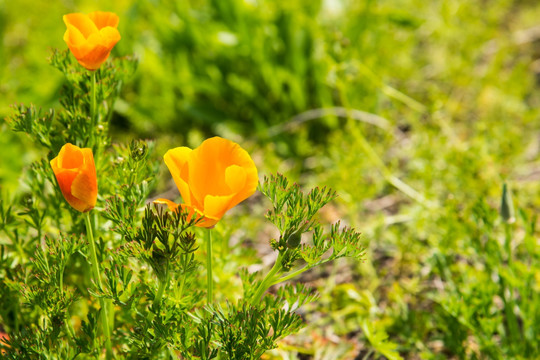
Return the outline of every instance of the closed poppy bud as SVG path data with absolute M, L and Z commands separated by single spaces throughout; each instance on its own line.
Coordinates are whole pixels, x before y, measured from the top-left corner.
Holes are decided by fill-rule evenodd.
M 57 157 L 51 160 L 50 163 L 62 193 L 68 203 L 75 209 L 81 212 L 87 212 L 94 208 L 97 198 L 97 179 L 93 155 L 91 148 L 80 148 L 67 142 L 61 149 Z
M 500 214 L 504 221 L 510 224 L 516 221 L 515 217 L 515 213 L 513 203 L 512 196 L 510 191 L 507 187 L 506 183 L 503 184 L 500 212 Z
M 296 248 L 300 245 L 302 233 L 302 229 L 300 229 L 291 234 L 286 238 L 286 243 L 287 247 L 292 249 Z
M 117 28 L 119 21 L 118 17 L 115 13 L 97 11 L 87 14 L 75 13 L 64 15 L 63 19 L 67 29 L 64 35 L 64 40 L 67 44 L 70 50 L 80 64 L 88 70 L 97 70 L 108 58 L 112 49 L 121 38 Z
M 196 224 L 200 227 L 213 227 L 227 211 L 249 197 L 255 192 L 258 182 L 257 170 L 253 161 L 247 152 L 234 142 L 218 137 L 205 140 L 196 150 L 185 147 L 179 147 L 169 150 L 164 156 L 164 160 L 180 192 L 184 203 L 182 207 L 187 208 L 203 216 L 203 220 Z M 168 204 L 171 210 L 176 210 L 178 205 L 166 199 L 159 199 L 155 202 Z

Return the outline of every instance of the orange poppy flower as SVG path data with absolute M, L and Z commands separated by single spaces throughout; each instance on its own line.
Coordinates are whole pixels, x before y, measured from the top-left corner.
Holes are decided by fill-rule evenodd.
M 61 149 L 57 157 L 50 161 L 51 166 L 59 185 L 60 189 L 66 200 L 73 208 L 81 212 L 87 212 L 94 208 L 97 198 L 97 179 L 93 155 L 91 148 L 80 148 L 67 142 Z
M 164 160 L 179 190 L 184 202 L 181 206 L 192 210 L 192 214 L 196 212 L 205 217 L 196 225 L 200 227 L 213 227 L 223 216 L 227 211 L 249 197 L 255 192 L 258 182 L 258 173 L 253 161 L 247 152 L 234 142 L 218 137 L 205 140 L 196 150 L 185 147 L 179 147 L 169 150 L 164 156 Z M 165 199 L 159 199 L 154 202 L 167 204 L 171 210 L 175 211 L 181 205 Z
M 109 56 L 112 49 L 121 38 L 117 28 L 119 21 L 118 17 L 115 13 L 97 11 L 87 14 L 75 13 L 64 15 L 63 19 L 67 29 L 64 35 L 64 39 L 72 53 L 80 64 L 88 70 L 96 70 L 106 61 Z

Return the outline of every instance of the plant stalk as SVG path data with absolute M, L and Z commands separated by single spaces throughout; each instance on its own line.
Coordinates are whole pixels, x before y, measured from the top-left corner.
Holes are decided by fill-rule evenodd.
M 504 305 L 504 310 L 506 317 L 506 322 L 508 333 L 507 338 L 510 340 L 509 345 L 511 349 L 519 344 L 520 332 L 519 324 L 515 313 L 514 312 L 514 288 L 509 284 L 507 282 L 501 274 L 499 274 L 501 289 L 501 295 Z M 507 254 L 507 266 L 509 271 L 513 272 L 513 262 L 511 242 L 512 240 L 512 233 L 511 224 L 504 222 L 505 230 L 505 251 Z
M 312 267 L 306 265 L 306 266 L 303 267 L 289 274 L 278 279 L 273 281 L 270 285 L 270 286 L 275 285 L 282 282 L 289 280 L 301 274 L 306 271 L 310 270 Z
M 98 142 L 95 137 L 95 132 L 97 124 L 97 119 L 96 96 L 96 71 L 91 71 L 92 75 L 91 92 L 92 93 L 91 98 L 91 122 L 90 137 L 91 143 L 89 147 L 94 148 L 95 145 L 94 157 L 96 155 L 98 146 Z
M 84 215 L 87 232 L 88 239 L 90 246 L 90 250 L 91 260 L 92 264 L 93 276 L 97 284 L 98 284 L 99 290 L 103 290 L 98 264 L 97 257 L 92 228 L 89 212 L 86 212 Z M 103 298 L 99 298 L 100 306 L 102 310 L 102 319 L 103 333 L 105 337 L 106 343 L 106 359 L 112 359 L 112 349 L 108 314 L 107 307 Z
M 206 237 L 207 247 L 207 301 L 209 304 L 213 302 L 213 285 L 212 262 L 212 242 L 211 229 L 207 229 Z
M 274 265 L 268 273 L 260 284 L 251 300 L 251 304 L 253 305 L 258 302 L 261 298 L 264 292 L 272 285 L 273 285 L 274 277 L 282 268 L 282 262 L 284 253 L 288 250 L 283 251 L 285 252 L 279 252 L 278 256 Z

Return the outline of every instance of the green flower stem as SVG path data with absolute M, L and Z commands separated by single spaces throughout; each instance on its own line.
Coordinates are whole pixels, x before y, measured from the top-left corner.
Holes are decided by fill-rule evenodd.
M 514 312 L 514 294 L 513 287 L 506 282 L 503 276 L 499 274 L 501 290 L 501 296 L 503 300 L 507 326 L 508 334 L 507 338 L 510 340 L 509 346 L 512 347 L 519 343 L 520 330 L 517 318 Z M 513 272 L 513 261 L 511 244 L 512 238 L 512 233 L 511 224 L 504 222 L 505 232 L 505 251 L 507 255 L 507 265 L 509 270 Z
M 207 253 L 207 301 L 209 304 L 213 302 L 213 295 L 212 260 L 212 248 L 211 229 L 207 229 L 206 231 Z
M 270 286 L 275 285 L 282 282 L 289 280 L 301 274 L 306 271 L 310 270 L 313 267 L 305 265 L 307 266 L 305 266 L 289 274 L 278 279 L 273 281 L 270 285 Z
M 97 258 L 96 249 L 93 236 L 92 227 L 89 212 L 86 212 L 84 215 L 87 232 L 88 239 L 90 246 L 90 250 L 91 260 L 92 264 L 93 276 L 100 290 L 104 289 L 103 288 L 100 275 Z M 105 337 L 107 350 L 106 355 L 106 359 L 112 359 L 112 352 L 111 339 L 109 325 L 109 318 L 107 314 L 107 307 L 103 298 L 99 298 L 100 306 L 102 310 L 102 320 L 103 332 Z
M 97 143 L 94 135 L 95 133 L 95 129 L 97 125 L 97 120 L 96 97 L 96 71 L 91 71 L 92 75 L 91 92 L 92 93 L 91 98 L 91 117 L 90 140 L 90 147 L 93 148 L 95 144 L 96 146 L 96 151 L 97 149 Z
M 505 233 L 505 250 L 507 257 L 507 262 L 509 266 L 510 268 L 512 264 L 513 255 L 512 257 L 512 245 L 511 247 L 512 239 L 512 233 L 511 224 L 505 221 L 504 223 Z
M 252 305 L 260 301 L 263 294 L 273 283 L 275 275 L 282 269 L 282 262 L 284 254 L 287 250 L 283 251 L 285 252 L 280 252 L 273 267 L 268 273 L 260 284 L 251 300 Z
M 158 281 L 159 281 L 159 285 L 158 290 L 153 303 L 153 306 L 156 310 L 161 305 L 161 301 L 163 296 L 164 290 L 168 287 L 170 279 L 169 270 L 169 262 L 168 260 L 166 261 L 165 278 L 163 279 L 159 278 Z

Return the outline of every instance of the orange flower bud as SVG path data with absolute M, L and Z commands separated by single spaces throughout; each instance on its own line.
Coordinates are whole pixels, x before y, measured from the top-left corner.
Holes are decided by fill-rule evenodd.
M 193 150 L 186 147 L 179 147 L 169 150 L 164 156 L 165 162 L 179 190 L 184 202 L 182 208 L 187 208 L 204 216 L 203 220 L 196 225 L 202 227 L 213 227 L 227 211 L 249 197 L 255 192 L 258 182 L 258 173 L 253 161 L 247 152 L 234 142 L 218 137 L 205 140 L 198 148 Z M 175 211 L 179 205 L 165 199 L 157 199 L 156 203 L 166 203 L 171 210 Z
M 69 14 L 62 16 L 67 29 L 64 35 L 64 40 L 79 63 L 88 70 L 96 70 L 106 61 L 109 56 L 112 49 L 121 38 L 117 28 L 119 21 L 118 17 L 115 13 L 95 11 L 87 15 L 79 13 Z
M 61 149 L 57 157 L 50 161 L 51 166 L 59 185 L 60 189 L 66 200 L 73 208 L 81 212 L 87 212 L 94 208 L 97 198 L 97 179 L 93 155 L 91 148 L 80 148 L 67 142 Z

